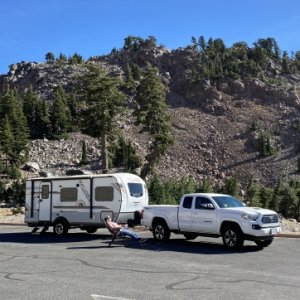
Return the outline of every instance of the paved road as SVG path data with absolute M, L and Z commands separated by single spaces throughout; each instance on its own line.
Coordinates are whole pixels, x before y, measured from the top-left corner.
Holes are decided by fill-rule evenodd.
M 149 238 L 148 245 L 142 248 L 137 247 L 133 244 L 126 249 L 120 241 L 109 248 L 107 247 L 110 237 L 105 229 L 101 230 L 94 234 L 87 234 L 78 230 L 71 230 L 66 237 L 57 237 L 50 232 L 42 236 L 29 234 L 30 229 L 23 226 L 0 226 L 0 298 L 4 300 L 17 299 L 70 299 L 74 300 L 113 299 L 227 299 L 273 299 L 300 299 L 300 240 L 292 238 L 277 238 L 271 246 L 261 251 L 251 242 L 246 242 L 246 246 L 239 253 L 226 250 L 219 239 L 198 238 L 193 241 L 187 241 L 179 236 L 173 235 L 169 243 L 165 244 L 155 242 L 148 231 L 140 233 L 143 237 Z

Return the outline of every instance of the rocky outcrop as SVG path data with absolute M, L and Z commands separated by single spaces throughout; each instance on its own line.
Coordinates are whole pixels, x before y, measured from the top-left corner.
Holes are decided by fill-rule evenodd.
M 93 57 L 88 62 L 76 65 L 68 64 L 23 62 L 11 65 L 9 73 L 0 76 L 0 89 L 6 82 L 22 92 L 30 85 L 50 102 L 54 86 L 63 85 L 68 92 L 74 84 L 74 78 L 84 74 L 87 63 L 97 63 L 108 69 L 114 75 L 122 77 L 127 63 L 136 63 L 142 68 L 149 62 L 158 68 L 168 90 L 167 99 L 169 106 L 175 143 L 157 167 L 157 171 L 163 178 L 179 178 L 190 175 L 197 179 L 210 178 L 217 183 L 222 182 L 226 176 L 237 176 L 245 185 L 251 176 L 268 185 L 275 184 L 280 175 L 286 178 L 298 177 L 297 166 L 299 131 L 300 79 L 299 75 L 281 75 L 276 64 L 268 66 L 274 71 L 259 78 L 230 79 L 225 78 L 216 82 L 201 79 L 196 76 L 201 70 L 199 53 L 191 47 L 181 48 L 171 51 L 163 47 L 147 47 L 136 51 L 120 50 L 105 56 Z M 32 141 L 29 161 L 38 165 L 41 171 L 62 174 L 68 169 L 80 167 L 81 151 L 81 139 L 87 140 L 90 164 L 83 167 L 100 173 L 99 159 L 101 150 L 97 140 L 76 133 L 70 135 L 70 139 L 58 141 L 38 140 Z M 131 141 L 143 159 L 146 155 L 149 145 L 149 137 L 139 133 L 129 113 L 120 125 L 127 139 Z M 275 154 L 270 157 L 261 157 L 258 148 L 258 132 L 253 133 L 249 129 L 254 120 L 259 125 L 259 129 L 269 131 L 276 146 Z M 24 172 L 36 174 L 39 168 L 29 163 Z

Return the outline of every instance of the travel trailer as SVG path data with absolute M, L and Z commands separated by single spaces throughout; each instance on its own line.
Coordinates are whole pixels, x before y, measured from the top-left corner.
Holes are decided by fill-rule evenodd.
M 66 234 L 70 228 L 80 228 L 90 233 L 96 232 L 98 228 L 105 227 L 104 218 L 109 215 L 118 223 L 126 223 L 130 226 L 140 223 L 140 214 L 144 206 L 148 204 L 148 194 L 145 182 L 139 177 L 133 174 L 127 173 L 116 173 L 112 174 L 90 175 L 84 175 L 53 177 L 47 177 L 33 178 L 26 181 L 25 220 L 29 227 L 34 227 L 32 232 L 36 232 L 41 227 L 43 227 L 42 233 L 47 230 L 49 226 L 53 226 L 53 230 L 55 234 L 60 235 Z

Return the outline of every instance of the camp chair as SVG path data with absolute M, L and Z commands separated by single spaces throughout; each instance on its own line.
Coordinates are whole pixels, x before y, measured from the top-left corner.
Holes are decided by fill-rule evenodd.
M 120 231 L 120 229 L 115 229 L 110 227 L 107 222 L 106 217 L 104 220 L 105 225 L 108 230 L 112 235 L 112 239 L 108 246 L 109 248 L 113 242 L 117 239 L 120 238 L 118 239 L 123 239 L 124 243 L 126 247 L 128 246 L 128 242 L 126 236 L 122 235 Z

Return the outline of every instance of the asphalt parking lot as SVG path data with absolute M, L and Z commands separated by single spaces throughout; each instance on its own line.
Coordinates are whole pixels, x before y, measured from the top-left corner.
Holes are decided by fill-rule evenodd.
M 140 299 L 299 299 L 300 291 L 300 270 L 299 239 L 278 237 L 270 247 L 260 250 L 251 242 L 247 242 L 242 250 L 235 252 L 225 249 L 220 239 L 198 238 L 193 241 L 187 241 L 179 235 L 172 235 L 170 243 L 159 243 L 154 241 L 149 231 L 140 232 L 141 236 L 148 239 L 147 245 L 142 248 L 131 242 L 126 248 L 120 240 L 108 247 L 111 237 L 105 229 L 101 230 L 94 234 L 87 234 L 79 230 L 71 230 L 69 234 L 63 237 L 57 237 L 50 231 L 43 235 L 30 234 L 30 229 L 24 226 L 7 226 L 0 226 L 0 275 L 1 299 Z

